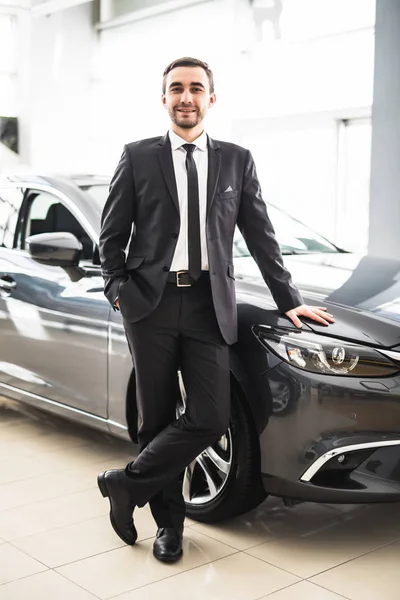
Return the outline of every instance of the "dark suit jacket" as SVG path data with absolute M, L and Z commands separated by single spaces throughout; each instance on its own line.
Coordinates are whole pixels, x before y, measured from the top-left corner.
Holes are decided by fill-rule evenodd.
M 174 254 L 180 226 L 180 214 L 170 141 L 167 136 L 142 140 L 126 145 L 110 185 L 110 192 L 103 211 L 100 239 L 100 255 L 106 295 L 111 304 L 118 298 L 124 320 L 137 322 L 153 311 L 161 299 Z M 253 159 L 249 151 L 237 145 L 208 139 L 208 166 L 206 234 L 212 295 L 216 314 L 222 335 L 229 345 L 237 341 L 237 315 L 232 254 L 234 231 L 237 224 L 280 310 L 285 312 L 301 304 L 303 300 L 283 264 L 279 246 L 262 197 Z

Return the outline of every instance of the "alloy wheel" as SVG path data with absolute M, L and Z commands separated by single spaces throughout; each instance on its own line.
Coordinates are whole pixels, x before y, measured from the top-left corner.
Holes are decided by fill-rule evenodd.
M 202 505 L 214 500 L 221 494 L 227 483 L 232 469 L 233 461 L 233 455 L 232 436 L 230 427 L 225 434 L 212 445 L 207 448 L 200 454 L 196 458 L 185 470 L 183 482 L 183 495 L 186 503 L 197 505 Z M 178 373 L 181 396 L 177 409 L 177 414 L 180 415 L 185 412 L 186 402 L 186 393 L 182 377 L 180 371 Z

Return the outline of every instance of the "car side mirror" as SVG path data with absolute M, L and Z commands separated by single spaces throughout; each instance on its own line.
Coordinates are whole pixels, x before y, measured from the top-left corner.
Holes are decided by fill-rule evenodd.
M 82 255 L 83 247 L 81 243 L 73 234 L 66 232 L 52 232 L 50 233 L 43 233 L 30 236 L 26 239 L 27 248 L 32 258 L 39 263 L 54 266 L 58 266 L 64 268 L 73 267 L 77 267 Z

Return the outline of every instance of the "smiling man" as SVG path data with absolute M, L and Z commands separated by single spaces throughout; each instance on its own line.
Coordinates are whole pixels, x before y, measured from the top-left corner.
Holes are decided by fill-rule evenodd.
M 103 211 L 100 241 L 100 252 L 106 295 L 112 305 L 121 310 L 125 329 L 135 368 L 140 454 L 123 469 L 106 471 L 98 476 L 99 491 L 110 500 L 110 523 L 122 540 L 131 545 L 135 543 L 137 534 L 133 521 L 133 508 L 149 503 L 158 528 L 152 552 L 159 560 L 173 562 L 181 557 L 185 505 L 182 494 L 182 472 L 199 454 L 222 436 L 228 428 L 230 412 L 229 346 L 237 340 L 237 319 L 232 251 L 234 230 L 238 226 L 280 310 L 301 328 L 300 315 L 327 325 L 334 320 L 323 308 L 305 306 L 284 265 L 263 198 L 250 151 L 233 144 L 214 140 L 204 132 L 204 118 L 216 102 L 213 75 L 206 62 L 191 58 L 182 58 L 172 63 L 164 70 L 162 100 L 170 119 L 170 130 L 165 136 L 138 141 L 126 145 L 110 186 L 110 193 Z M 176 418 L 177 370 L 181 372 L 187 396 L 185 413 Z

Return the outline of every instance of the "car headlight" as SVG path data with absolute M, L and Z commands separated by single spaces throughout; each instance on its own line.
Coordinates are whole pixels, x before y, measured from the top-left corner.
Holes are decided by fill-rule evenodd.
M 345 341 L 323 335 L 302 331 L 293 331 L 273 329 L 267 326 L 254 326 L 253 332 L 264 347 L 271 351 L 291 365 L 306 371 L 324 374 L 360 377 L 380 377 L 392 375 L 400 371 L 400 365 L 374 348 Z

